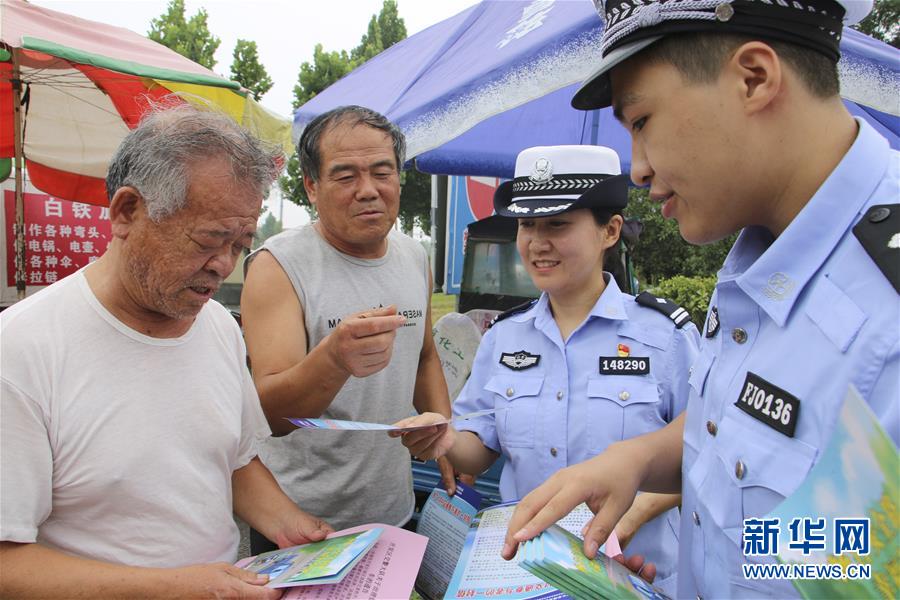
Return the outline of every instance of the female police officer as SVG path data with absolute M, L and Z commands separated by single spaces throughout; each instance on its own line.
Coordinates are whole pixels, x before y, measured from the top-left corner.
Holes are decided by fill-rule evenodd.
M 493 200 L 497 214 L 518 220 L 517 247 L 528 273 L 542 293 L 538 300 L 500 315 L 481 342 L 469 380 L 455 402 L 454 414 L 497 408 L 499 412 L 461 423 L 459 432 L 447 425 L 404 434 L 404 444 L 420 459 L 446 455 L 460 472 L 483 473 L 502 452 L 506 459 L 499 484 L 503 501 L 518 500 L 560 469 L 596 455 L 612 443 L 661 428 L 682 412 L 688 393 L 688 371 L 698 349 L 699 335 L 685 310 L 645 292 L 636 298 L 621 292 L 614 278 L 603 270 L 604 255 L 618 243 L 623 220 L 621 213 L 627 202 L 627 186 L 614 150 L 587 145 L 526 148 L 517 158 L 515 179 L 500 185 Z M 615 528 L 623 544 L 657 564 L 659 585 L 674 591 L 671 578 L 677 563 L 678 495 L 643 494 Z M 400 422 L 405 425 L 438 421 L 442 416 L 426 414 Z

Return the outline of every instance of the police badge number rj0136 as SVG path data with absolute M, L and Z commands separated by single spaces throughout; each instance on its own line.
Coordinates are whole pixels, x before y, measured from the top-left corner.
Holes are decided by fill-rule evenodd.
M 800 411 L 800 400 L 794 396 L 753 373 L 748 371 L 745 381 L 735 406 L 766 425 L 789 437 L 794 437 L 796 426 Z
M 531 354 L 521 349 L 520 351 L 512 353 L 502 353 L 499 362 L 508 368 L 519 371 L 527 369 L 535 366 L 539 363 L 540 355 Z

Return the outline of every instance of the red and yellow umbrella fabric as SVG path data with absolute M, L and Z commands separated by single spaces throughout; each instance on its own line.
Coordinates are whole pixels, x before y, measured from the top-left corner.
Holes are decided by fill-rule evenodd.
M 30 181 L 36 188 L 59 198 L 99 205 L 108 204 L 104 182 L 110 157 L 130 128 L 134 128 L 150 101 L 177 94 L 180 101 L 216 106 L 262 138 L 282 145 L 287 153 L 291 153 L 290 122 L 262 108 L 239 84 L 226 79 L 163 46 L 130 30 L 82 19 L 17 0 L 0 0 L 0 160 L 15 158 L 14 94 L 18 92 L 23 108 L 22 153 Z

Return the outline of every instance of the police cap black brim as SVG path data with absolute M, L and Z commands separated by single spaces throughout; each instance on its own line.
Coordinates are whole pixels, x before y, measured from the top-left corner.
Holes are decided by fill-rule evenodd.
M 494 208 L 497 215 L 512 218 L 537 218 L 555 215 L 572 210 L 587 208 L 623 209 L 627 204 L 627 193 L 628 175 L 615 175 L 607 178 L 592 187 L 575 199 L 548 195 L 544 196 L 513 198 L 513 181 L 504 182 L 496 190 L 494 196 Z M 513 210 L 509 207 L 514 204 Z
M 581 110 L 590 110 L 608 107 L 612 104 L 612 94 L 610 78 L 610 73 L 613 68 L 622 62 L 633 56 L 662 37 L 663 36 L 654 36 L 635 41 L 608 52 L 602 59 L 597 69 L 582 85 L 571 100 L 571 107 Z

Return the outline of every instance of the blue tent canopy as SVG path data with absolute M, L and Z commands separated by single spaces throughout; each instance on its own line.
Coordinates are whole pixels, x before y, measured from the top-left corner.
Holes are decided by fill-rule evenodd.
M 615 148 L 623 160 L 623 169 L 630 168 L 630 140 L 627 131 L 616 122 L 609 109 L 588 112 L 572 109 L 568 103 L 581 81 L 588 77 L 600 58 L 599 43 L 603 26 L 590 1 L 504 1 L 486 0 L 387 49 L 313 98 L 294 113 L 294 135 L 296 141 L 306 124 L 317 115 L 340 105 L 359 104 L 383 113 L 402 128 L 407 137 L 409 156 L 420 170 L 432 173 L 512 177 L 516 154 L 528 146 L 560 144 L 599 144 Z M 867 119 L 896 149 L 900 146 L 900 51 L 856 31 L 845 28 L 840 65 L 842 95 L 852 114 Z

